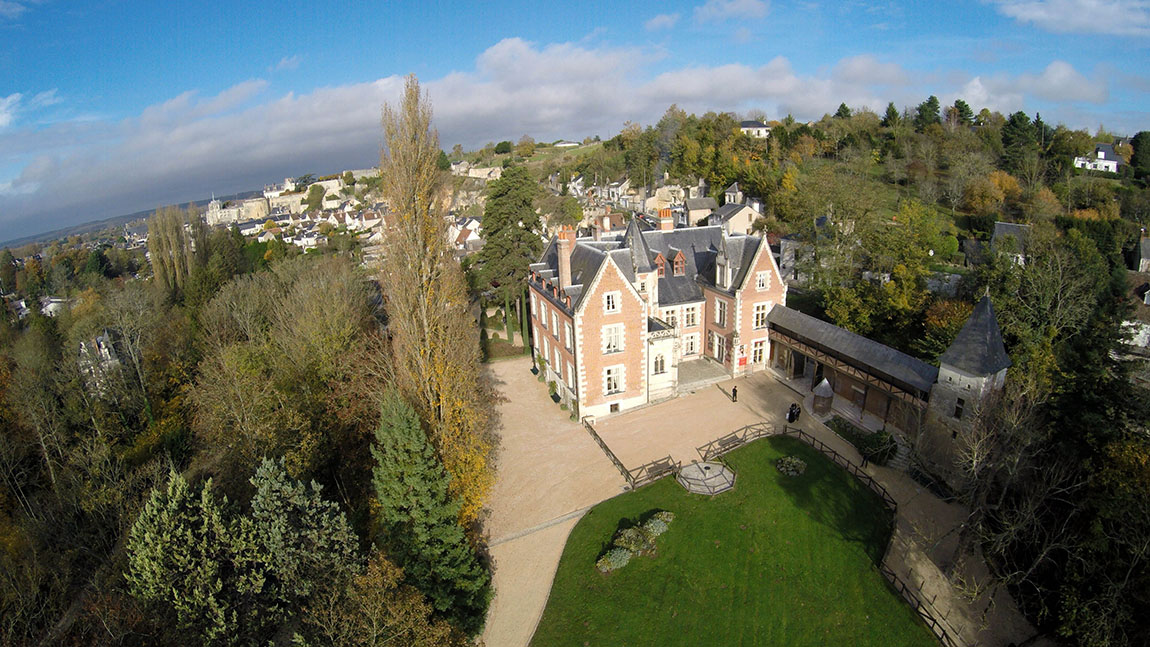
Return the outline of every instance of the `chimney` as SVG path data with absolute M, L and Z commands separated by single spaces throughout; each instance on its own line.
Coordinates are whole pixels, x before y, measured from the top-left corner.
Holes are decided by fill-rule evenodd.
M 592 232 L 593 240 L 600 241 L 601 239 L 602 228 L 597 224 L 592 224 Z
M 674 230 L 674 220 L 672 214 L 672 210 L 669 208 L 664 208 L 659 210 L 659 231 L 670 231 Z
M 571 273 L 570 262 L 571 256 L 575 243 L 575 233 L 574 229 L 568 226 L 561 226 L 557 234 L 558 267 L 559 277 L 559 289 L 565 289 L 571 285 Z

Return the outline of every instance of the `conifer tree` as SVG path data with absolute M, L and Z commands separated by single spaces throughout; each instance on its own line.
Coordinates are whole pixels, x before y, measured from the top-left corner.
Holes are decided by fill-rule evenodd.
M 480 255 L 482 274 L 486 282 L 498 285 L 498 292 L 503 297 L 509 343 L 513 341 L 514 329 L 511 320 L 511 303 L 521 298 L 529 265 L 537 260 L 543 249 L 539 235 L 541 224 L 534 203 L 539 187 L 525 167 L 511 167 L 489 187 L 483 220 L 485 243 Z
M 380 423 L 371 452 L 376 462 L 373 472 L 373 481 L 378 503 L 378 518 L 383 542 L 410 582 L 424 593 L 439 615 L 448 619 L 469 634 L 477 633 L 482 625 L 490 595 L 490 575 L 479 561 L 457 519 L 460 502 L 449 494 L 449 477 L 438 460 L 422 429 L 416 411 L 393 389 L 388 389 L 383 398 Z
M 321 587 L 344 579 L 359 570 L 356 537 L 339 505 L 321 497 L 321 487 L 314 481 L 309 485 L 288 477 L 282 458 L 277 461 L 264 459 L 250 482 L 256 488 L 251 503 L 251 514 L 241 522 L 245 544 L 244 559 L 252 561 L 253 568 L 240 568 L 241 572 L 264 570 L 261 592 L 269 611 L 277 619 L 282 619 L 298 607 Z
M 233 556 L 230 539 L 232 532 L 222 515 L 221 506 L 212 493 L 210 480 L 197 493 L 179 473 L 172 472 L 165 490 L 155 489 L 129 533 L 127 579 L 131 593 L 138 599 L 151 605 L 162 614 L 172 614 L 178 627 L 204 644 L 227 644 L 234 638 L 238 626 L 237 613 L 230 601 L 227 578 Z

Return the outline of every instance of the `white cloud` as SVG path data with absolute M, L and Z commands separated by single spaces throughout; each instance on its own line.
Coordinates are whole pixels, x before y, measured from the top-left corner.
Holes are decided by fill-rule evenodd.
M 31 98 L 27 104 L 27 109 L 36 109 L 50 106 L 58 104 L 64 101 L 57 95 L 57 88 L 38 93 Z
M 649 31 L 653 31 L 669 29 L 673 28 L 677 23 L 680 18 L 680 13 L 673 13 L 671 14 L 660 14 L 646 21 L 645 28 Z
M 289 57 L 284 57 L 275 65 L 269 68 L 269 72 L 289 71 L 298 69 L 301 59 L 300 55 L 293 55 Z
M 24 3 L 7 0 L 0 0 L 0 18 L 13 19 L 21 15 L 27 8 Z
M 22 93 L 14 93 L 6 97 L 0 97 L 0 128 L 5 128 L 11 124 L 15 117 L 16 112 L 22 99 Z
M 242 82 L 211 97 L 189 91 L 147 108 L 131 119 L 53 123 L 35 128 L 17 123 L 0 132 L 0 169 L 21 168 L 16 177 L 0 176 L 0 229 L 7 238 L 84 221 L 258 187 L 282 177 L 366 167 L 377 163 L 382 136 L 379 125 L 381 104 L 399 98 L 404 80 L 399 75 L 368 82 L 316 89 L 304 94 L 271 94 L 267 82 L 258 79 Z M 780 56 L 760 66 L 737 64 L 672 69 L 653 76 L 646 72 L 659 50 L 563 43 L 540 46 L 515 37 L 491 45 L 470 68 L 421 82 L 430 97 L 443 149 L 459 142 L 467 148 L 528 134 L 541 141 L 592 135 L 613 136 L 627 120 L 653 124 L 672 102 L 689 112 L 765 110 L 771 118 L 791 114 L 803 121 L 834 111 L 839 103 L 881 111 L 891 99 L 899 106 L 915 105 L 932 92 L 948 103 L 960 95 L 977 110 L 985 106 L 1005 113 L 1019 110 L 1030 96 L 1077 102 L 1104 90 L 1061 61 L 1022 77 L 912 74 L 898 65 L 866 55 L 843 59 L 823 74 L 797 74 L 789 60 Z M 22 101 L 20 97 L 0 98 L 0 119 Z M 1053 124 L 1060 116 L 1042 111 Z
M 754 19 L 765 17 L 769 10 L 769 3 L 765 0 L 708 0 L 705 4 L 696 7 L 694 11 L 695 18 L 701 22 L 714 21 L 722 21 L 735 18 Z
M 843 59 L 837 63 L 832 71 L 834 78 L 843 81 L 868 84 L 901 85 L 907 83 L 907 74 L 900 65 L 893 63 L 881 63 L 874 55 L 864 54 Z
M 1020 75 L 1017 81 L 1020 90 L 1046 100 L 1057 102 L 1085 101 L 1095 103 L 1104 103 L 1108 97 L 1108 89 L 1105 81 L 1090 81 L 1067 62 L 1055 61 L 1049 64 L 1039 75 L 1026 74 Z
M 1057 33 L 1081 33 L 1144 37 L 1150 35 L 1150 3 L 1145 0 L 984 0 L 995 4 L 999 12 L 1020 22 L 1033 24 L 1038 28 Z

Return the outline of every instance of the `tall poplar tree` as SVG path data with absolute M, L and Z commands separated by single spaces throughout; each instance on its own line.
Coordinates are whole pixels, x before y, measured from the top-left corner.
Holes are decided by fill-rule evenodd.
M 387 305 L 392 349 L 392 372 L 396 384 L 416 409 L 446 470 L 452 475 L 451 493 L 462 499 L 460 522 L 466 524 L 476 518 L 495 480 L 488 462 L 494 446 L 490 429 L 492 399 L 482 387 L 477 323 L 469 311 L 465 279 L 446 242 L 444 174 L 437 165 L 440 150 L 437 133 L 431 129 L 431 110 L 414 77 L 408 78 L 402 103 L 396 109 L 386 105 L 383 116 L 385 147 L 381 156 L 381 190 L 390 207 L 394 222 L 387 235 L 387 256 L 381 268 Z

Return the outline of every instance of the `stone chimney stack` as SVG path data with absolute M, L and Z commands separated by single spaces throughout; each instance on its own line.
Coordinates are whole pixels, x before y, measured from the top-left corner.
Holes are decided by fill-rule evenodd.
M 559 283 L 560 291 L 571 285 L 571 257 L 575 244 L 576 234 L 574 229 L 569 226 L 561 226 L 557 234 L 557 241 L 558 261 Z
M 659 210 L 659 231 L 674 231 L 674 221 L 671 208 L 664 208 Z

